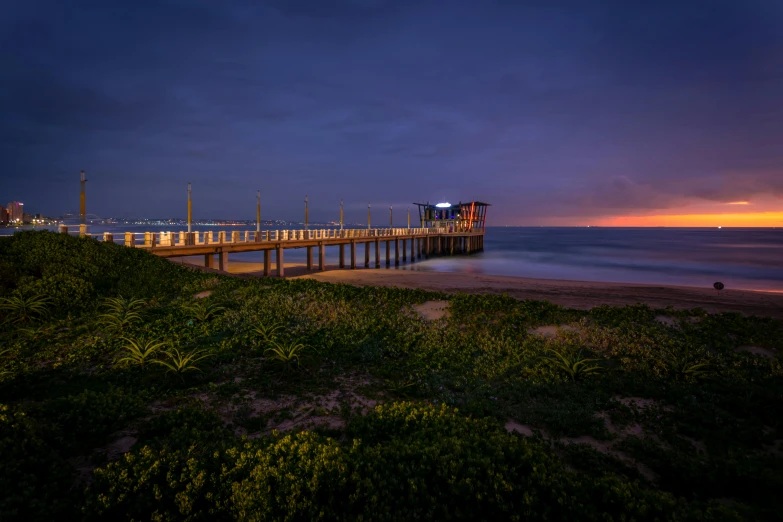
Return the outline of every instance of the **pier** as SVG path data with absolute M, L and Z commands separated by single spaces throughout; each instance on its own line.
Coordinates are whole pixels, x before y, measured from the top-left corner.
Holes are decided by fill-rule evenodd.
M 103 241 L 122 244 L 127 247 L 144 249 L 157 256 L 168 258 L 195 256 L 204 256 L 204 266 L 228 272 L 230 253 L 263 251 L 263 272 L 266 277 L 272 275 L 272 254 L 277 277 L 285 277 L 285 249 L 306 249 L 306 266 L 308 270 L 326 270 L 326 247 L 335 246 L 339 248 L 338 268 L 357 268 L 357 250 L 364 250 L 364 268 L 382 268 L 381 254 L 384 249 L 385 267 L 398 266 L 434 256 L 468 254 L 484 251 L 484 223 L 487 203 L 472 202 L 465 204 L 419 204 L 421 228 L 322 229 L 231 231 L 128 232 L 117 234 L 107 232 L 98 235 L 88 234 L 86 225 L 79 225 L 79 236 L 90 236 Z M 71 233 L 67 226 L 61 224 L 60 233 Z M 317 252 L 317 264 L 313 261 Z
M 307 269 L 325 270 L 326 260 L 326 246 L 339 246 L 339 267 L 356 269 L 357 265 L 357 251 L 362 249 L 364 254 L 364 268 L 381 268 L 381 248 L 385 246 L 385 267 L 397 266 L 438 255 L 468 254 L 482 251 L 484 247 L 484 230 L 446 232 L 429 228 L 397 229 L 293 230 L 251 231 L 155 232 L 113 234 L 109 232 L 98 235 L 84 234 L 106 242 L 113 242 L 136 248 L 142 248 L 157 256 L 166 258 L 204 255 L 204 266 L 228 271 L 229 253 L 262 251 L 264 258 L 264 276 L 270 276 L 273 252 L 276 276 L 285 277 L 284 251 L 288 249 L 307 248 Z M 60 232 L 69 233 L 67 227 L 61 226 Z M 317 266 L 312 256 L 317 249 Z

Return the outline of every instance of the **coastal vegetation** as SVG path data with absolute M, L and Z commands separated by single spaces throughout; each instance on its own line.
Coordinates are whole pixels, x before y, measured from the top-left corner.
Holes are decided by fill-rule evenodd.
M 633 306 L 570 310 L 542 301 L 522 301 L 499 295 L 450 295 L 414 290 L 324 284 L 312 281 L 231 277 L 174 264 L 142 251 L 49 232 L 23 232 L 0 241 L 0 520 L 694 520 L 776 520 L 783 511 L 783 322 L 768 318 Z M 438 319 L 422 317 L 414 307 L 429 301 L 444 301 L 449 313 Z

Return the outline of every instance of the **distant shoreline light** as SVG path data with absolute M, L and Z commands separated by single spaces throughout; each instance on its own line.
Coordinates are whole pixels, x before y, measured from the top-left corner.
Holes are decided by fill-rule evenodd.
M 441 208 L 448 208 L 452 206 L 451 204 L 446 202 L 447 203 L 439 203 L 435 205 L 436 207 Z

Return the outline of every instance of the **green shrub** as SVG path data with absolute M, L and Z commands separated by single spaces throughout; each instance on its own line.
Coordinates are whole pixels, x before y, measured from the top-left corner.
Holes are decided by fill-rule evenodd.
M 74 479 L 72 469 L 46 442 L 39 437 L 34 421 L 21 411 L 14 411 L 6 405 L 0 404 L 0 521 L 30 521 L 61 520 L 67 518 L 66 514 L 72 504 L 68 494 Z
M 82 309 L 89 304 L 94 294 L 94 288 L 91 283 L 79 277 L 66 273 L 46 274 L 42 279 L 28 280 L 24 285 L 19 287 L 19 291 L 24 294 L 42 295 L 50 299 L 54 308 L 65 309 L 72 311 Z
M 75 237 L 46 231 L 22 231 L 0 241 L 0 263 L 10 263 L 15 269 L 9 272 L 14 278 L 12 285 L 15 289 L 25 277 L 48 280 L 37 284 L 54 297 L 65 299 L 65 288 L 73 288 L 79 299 L 98 296 L 134 295 L 138 298 L 149 298 L 169 294 L 197 281 L 202 281 L 210 276 L 157 257 L 141 249 L 130 248 L 110 243 L 103 243 L 90 238 Z
M 12 260 L 6 259 L 0 257 L 0 296 L 10 294 L 16 286 L 16 282 L 19 277 L 16 267 Z
M 223 428 L 223 424 L 220 418 L 215 412 L 207 410 L 201 403 L 192 405 L 168 412 L 152 418 L 141 427 L 139 434 L 139 443 L 165 439 L 170 437 L 175 430 L 195 430 L 200 433 L 221 432 Z
M 87 451 L 105 442 L 109 435 L 126 425 L 132 420 L 148 412 L 144 395 L 131 393 L 117 387 L 111 387 L 104 391 L 86 390 L 79 394 L 55 399 L 46 402 L 36 409 L 31 411 L 31 415 L 45 419 L 47 426 L 47 436 L 58 449 L 65 454 L 75 454 L 81 451 Z
M 668 495 L 649 491 L 614 476 L 587 477 L 568 471 L 538 442 L 504 433 L 494 421 L 468 419 L 447 408 L 400 403 L 376 408 L 376 412 L 353 423 L 348 434 L 354 438 L 342 443 L 307 432 L 266 440 L 251 441 L 230 439 L 209 416 L 197 411 L 170 414 L 157 430 L 160 438 L 96 472 L 96 478 L 84 511 L 94 518 L 173 520 L 450 520 L 675 520 L 685 518 L 684 506 Z

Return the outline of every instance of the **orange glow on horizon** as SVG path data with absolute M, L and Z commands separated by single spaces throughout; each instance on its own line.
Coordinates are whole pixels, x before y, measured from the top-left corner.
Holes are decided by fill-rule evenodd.
M 747 201 L 737 201 L 735 202 L 730 202 L 727 204 L 732 205 L 748 205 L 751 203 Z
M 679 227 L 783 227 L 783 212 L 759 212 L 755 213 L 692 214 L 674 215 L 628 216 L 619 216 L 603 218 L 591 223 L 600 226 L 607 226 L 656 227 L 660 226 Z

